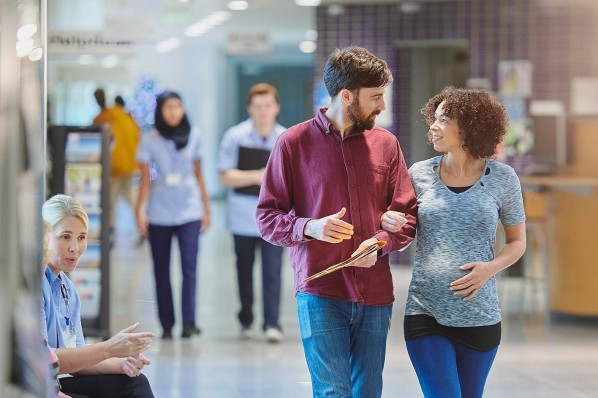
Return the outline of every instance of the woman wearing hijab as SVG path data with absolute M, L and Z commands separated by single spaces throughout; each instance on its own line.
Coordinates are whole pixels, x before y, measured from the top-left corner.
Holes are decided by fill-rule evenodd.
M 162 337 L 167 339 L 172 338 L 172 329 L 175 324 L 175 316 L 170 278 L 170 262 L 172 237 L 176 235 L 179 246 L 183 279 L 182 284 L 182 337 L 186 338 L 201 333 L 196 324 L 196 272 L 200 230 L 204 230 L 210 225 L 210 205 L 201 168 L 201 155 L 200 134 L 198 130 L 191 127 L 180 96 L 174 92 L 167 91 L 158 96 L 155 117 L 154 129 L 143 137 L 136 156 L 141 168 L 141 178 L 136 211 L 137 225 L 142 235 L 149 238 L 153 260 L 159 318 L 163 331 Z M 150 176 L 150 161 L 152 165 L 152 173 Z

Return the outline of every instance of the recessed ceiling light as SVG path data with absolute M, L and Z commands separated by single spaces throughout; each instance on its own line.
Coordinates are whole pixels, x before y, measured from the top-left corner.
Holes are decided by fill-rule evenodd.
M 248 2 L 244 0 L 232 0 L 234 1 L 229 1 L 227 5 L 228 9 L 236 11 L 239 10 L 246 10 L 248 7 Z
M 94 61 L 94 56 L 89 54 L 83 54 L 78 57 L 78 63 L 82 65 L 91 65 Z
M 419 12 L 422 8 L 420 4 L 407 2 L 405 3 L 401 3 L 399 8 L 402 13 L 410 14 Z
M 16 46 L 16 52 L 18 57 L 23 57 L 27 56 L 34 47 L 34 41 L 33 39 L 29 39 L 27 40 L 23 40 L 17 41 Z
M 305 32 L 305 38 L 310 41 L 314 41 L 316 40 L 318 36 L 318 32 L 315 30 L 309 30 Z
M 321 2 L 321 0 L 295 0 L 296 5 L 301 6 L 319 6 Z
M 38 47 L 31 50 L 31 52 L 29 54 L 29 60 L 32 61 L 37 61 L 41 59 L 43 54 L 43 52 L 42 48 Z
M 101 66 L 104 68 L 108 68 L 108 69 L 116 67 L 119 63 L 119 60 L 117 56 L 113 55 L 107 55 L 101 62 Z
M 231 13 L 227 11 L 216 11 L 204 18 L 191 25 L 185 29 L 185 35 L 191 37 L 198 37 L 227 20 L 231 18 Z
M 342 15 L 345 11 L 345 10 L 344 6 L 337 4 L 333 4 L 329 6 L 328 7 L 327 11 L 329 16 L 338 16 Z
M 37 32 L 37 28 L 36 24 L 28 24 L 21 26 L 17 31 L 17 36 L 18 40 L 26 40 L 30 38 Z
M 166 53 L 171 51 L 181 46 L 182 42 L 181 38 L 177 37 L 174 37 L 169 39 L 161 41 L 162 42 L 157 43 L 156 47 L 156 51 L 162 53 Z
M 299 48 L 301 52 L 306 53 L 313 53 L 316 49 L 317 47 L 315 42 L 311 41 L 303 41 L 299 44 Z

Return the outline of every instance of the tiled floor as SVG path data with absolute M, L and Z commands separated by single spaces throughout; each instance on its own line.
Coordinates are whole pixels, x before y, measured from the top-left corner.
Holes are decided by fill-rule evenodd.
M 311 396 L 311 387 L 299 337 L 292 286 L 292 275 L 286 252 L 281 320 L 286 339 L 280 344 L 268 344 L 261 333 L 255 341 L 240 341 L 236 313 L 238 309 L 232 241 L 224 226 L 222 203 L 215 202 L 214 206 L 213 225 L 201 238 L 201 246 L 198 309 L 198 322 L 203 330 L 203 335 L 191 339 L 166 341 L 156 340 L 147 355 L 153 362 L 144 371 L 152 384 L 156 397 L 247 398 L 302 398 Z M 503 340 L 487 383 L 485 398 L 564 398 L 581 398 L 598 397 L 598 322 L 585 323 L 550 320 L 543 312 L 544 295 L 541 283 L 523 284 L 520 278 L 503 277 L 500 281 L 503 312 Z M 140 321 L 144 330 L 160 331 L 156 313 L 152 267 L 147 243 L 137 248 L 135 244 L 137 237 L 130 210 L 123 204 L 118 206 L 119 217 L 117 240 L 111 256 L 112 330 L 117 331 L 136 321 Z M 396 300 L 387 350 L 383 397 L 422 397 L 417 380 L 406 353 L 402 332 L 403 304 L 410 273 L 408 266 L 393 266 Z M 173 273 L 175 291 L 180 293 L 180 275 L 178 254 L 175 250 Z M 259 293 L 256 304 L 257 325 L 261 323 Z M 256 268 L 256 284 L 260 281 Z

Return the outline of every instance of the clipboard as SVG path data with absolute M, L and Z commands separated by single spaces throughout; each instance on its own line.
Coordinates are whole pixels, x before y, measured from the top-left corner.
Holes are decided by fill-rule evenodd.
M 321 277 L 328 274 L 349 266 L 360 259 L 380 249 L 386 245 L 387 241 L 378 241 L 367 247 L 360 252 L 349 258 L 339 263 L 333 265 L 301 281 L 301 284 L 305 284 L 307 282 Z
M 257 170 L 266 167 L 270 154 L 269 150 L 240 146 L 238 154 L 238 164 L 237 168 L 240 170 Z M 260 185 L 251 185 L 245 187 L 235 188 L 234 191 L 240 194 L 259 196 L 260 189 Z

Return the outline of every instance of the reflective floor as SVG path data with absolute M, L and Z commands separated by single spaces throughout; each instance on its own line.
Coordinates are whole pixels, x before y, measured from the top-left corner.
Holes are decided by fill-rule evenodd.
M 286 339 L 280 344 L 268 344 L 257 326 L 261 324 L 259 288 L 259 267 L 254 271 L 257 290 L 255 340 L 240 341 L 240 329 L 237 322 L 238 300 L 231 236 L 225 231 L 222 202 L 213 204 L 213 225 L 200 239 L 200 276 L 198 282 L 198 323 L 203 335 L 189 339 L 179 339 L 180 327 L 174 329 L 175 339 L 167 341 L 156 340 L 147 355 L 153 362 L 144 371 L 151 383 L 156 397 L 249 398 L 311 398 L 311 387 L 298 330 L 291 271 L 287 251 L 285 257 L 281 322 Z M 598 397 L 598 322 L 576 322 L 551 319 L 545 315 L 544 287 L 542 281 L 527 281 L 513 277 L 502 277 L 499 282 L 503 314 L 503 340 L 486 386 L 485 398 L 527 398 L 532 397 L 555 398 L 581 398 Z M 118 221 L 116 239 L 111 258 L 111 321 L 113 333 L 139 320 L 143 329 L 161 332 L 157 318 L 152 268 L 148 243 L 137 246 L 137 234 L 130 209 L 122 202 L 117 208 Z M 406 289 L 410 276 L 410 267 L 397 265 L 393 267 L 396 300 L 387 349 L 383 397 L 422 397 L 417 379 L 407 356 L 402 333 L 402 319 Z M 173 254 L 172 274 L 174 291 L 180 293 L 180 273 L 177 250 Z M 178 305 L 180 299 L 177 294 L 174 301 Z

